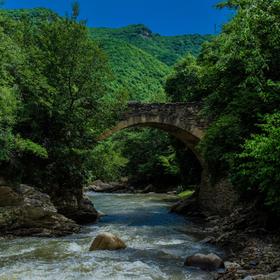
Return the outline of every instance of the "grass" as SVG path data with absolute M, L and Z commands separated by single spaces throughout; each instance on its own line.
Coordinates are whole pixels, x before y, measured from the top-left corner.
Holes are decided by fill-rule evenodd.
M 184 191 L 178 194 L 178 196 L 182 199 L 186 199 L 193 195 L 194 191 L 192 190 L 187 190 L 185 191 Z

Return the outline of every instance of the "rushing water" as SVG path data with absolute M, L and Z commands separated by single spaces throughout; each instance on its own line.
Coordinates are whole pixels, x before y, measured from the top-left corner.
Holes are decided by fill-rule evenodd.
M 160 280 L 164 279 L 177 280 L 185 279 L 202 280 L 212 279 L 210 274 L 198 270 L 186 268 L 182 265 L 186 256 L 199 252 L 205 253 L 212 252 L 218 252 L 215 248 L 199 243 L 196 238 L 185 233 L 186 229 L 191 229 L 192 225 L 182 217 L 169 213 L 168 207 L 170 203 L 167 195 L 148 194 L 144 195 L 112 194 L 89 194 L 97 209 L 107 214 L 99 223 L 84 227 L 82 233 L 62 238 L 23 238 L 11 240 L 0 240 L 0 280 L 64 280 L 68 279 L 91 280 L 128 280 L 132 279 L 147 280 Z M 106 231 L 115 234 L 125 241 L 129 248 L 119 251 L 104 251 L 92 252 L 88 251 L 92 239 L 99 233 Z

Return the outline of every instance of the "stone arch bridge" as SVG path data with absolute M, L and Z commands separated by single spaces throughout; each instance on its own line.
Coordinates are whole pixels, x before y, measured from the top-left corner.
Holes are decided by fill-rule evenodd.
M 189 102 L 187 103 L 153 103 L 147 104 L 135 102 L 128 103 L 127 111 L 122 115 L 119 122 L 111 129 L 103 133 L 98 140 L 103 140 L 115 133 L 126 128 L 135 127 L 154 127 L 163 130 L 181 140 L 189 148 L 194 152 L 202 165 L 203 165 L 203 160 L 195 148 L 204 135 L 208 124 L 200 115 L 200 103 Z
M 153 103 L 147 104 L 135 102 L 130 102 L 126 111 L 121 116 L 118 123 L 112 128 L 101 135 L 98 140 L 100 141 L 105 139 L 117 132 L 124 129 L 134 127 L 151 127 L 163 130 L 181 140 L 187 147 L 193 151 L 202 166 L 202 170 L 201 182 L 198 193 L 198 200 L 201 208 L 211 212 L 223 214 L 232 210 L 237 200 L 236 194 L 232 186 L 226 178 L 215 183 L 216 184 L 211 183 L 210 176 L 207 166 L 203 158 L 199 153 L 197 149 L 197 145 L 206 133 L 207 128 L 209 124 L 201 115 L 201 104 L 193 102 L 183 103 Z

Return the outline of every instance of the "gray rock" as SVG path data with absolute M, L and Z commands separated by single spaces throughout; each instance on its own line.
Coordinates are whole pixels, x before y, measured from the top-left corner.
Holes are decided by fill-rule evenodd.
M 18 205 L 22 202 L 22 198 L 10 187 L 6 186 L 0 186 L 0 207 L 2 207 Z
M 280 271 L 278 271 L 276 272 L 264 275 L 247 276 L 247 277 L 242 280 L 280 280 Z
M 237 270 L 241 268 L 240 264 L 233 262 L 226 262 L 228 261 L 224 262 L 225 269 L 228 270 Z
M 92 202 L 88 198 L 83 196 L 82 193 L 77 195 L 77 194 L 65 191 L 63 195 L 52 195 L 52 201 L 59 213 L 76 222 L 79 224 L 86 224 L 96 222 L 98 218 L 98 214 Z
M 60 214 L 58 214 L 56 209 L 52 203 L 49 196 L 36 190 L 30 186 L 20 185 L 17 189 L 13 190 L 6 188 L 4 192 L 11 198 L 16 198 L 14 199 L 10 199 L 10 204 L 0 207 L 0 234 L 4 235 L 27 236 L 60 236 L 79 231 L 79 226 L 73 221 Z
M 98 218 L 100 218 L 108 215 L 106 215 L 106 214 L 101 211 L 98 211 Z
M 108 183 L 103 182 L 100 180 L 96 180 L 90 185 L 83 189 L 86 191 L 101 192 L 115 192 L 127 189 L 127 184 L 125 183 L 112 182 Z
M 170 211 L 179 214 L 184 214 L 196 212 L 199 208 L 197 202 L 198 201 L 194 198 L 187 198 L 189 199 L 181 200 L 173 205 L 171 207 Z
M 224 263 L 222 259 L 218 256 L 212 253 L 207 255 L 201 254 L 197 254 L 187 257 L 187 258 L 185 262 L 185 266 L 197 267 L 203 270 L 212 271 L 222 268 L 224 268 Z

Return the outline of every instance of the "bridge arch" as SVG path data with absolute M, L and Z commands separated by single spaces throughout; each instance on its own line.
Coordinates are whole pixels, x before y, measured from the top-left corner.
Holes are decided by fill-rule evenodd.
M 213 184 L 210 179 L 210 175 L 208 171 L 207 165 L 197 150 L 197 145 L 205 135 L 209 123 L 202 118 L 200 114 L 201 108 L 200 104 L 194 103 L 159 103 L 145 104 L 134 102 L 128 104 L 127 110 L 121 117 L 116 126 L 106 131 L 99 137 L 99 141 L 104 140 L 113 134 L 121 130 L 132 127 L 153 127 L 163 130 L 181 140 L 196 156 L 202 167 L 201 182 L 198 189 L 197 201 L 200 208 L 209 212 L 223 215 L 231 212 L 238 199 L 235 189 L 227 178 L 225 178 Z
M 183 142 L 196 156 L 203 167 L 204 167 L 204 163 L 203 159 L 195 147 L 203 137 L 207 126 L 207 122 L 200 117 L 200 105 L 196 103 L 158 103 L 146 104 L 134 102 L 128 104 L 127 110 L 121 117 L 120 121 L 112 128 L 104 132 L 98 139 L 100 141 L 104 140 L 120 130 L 133 127 L 147 127 L 156 128 L 167 132 Z

